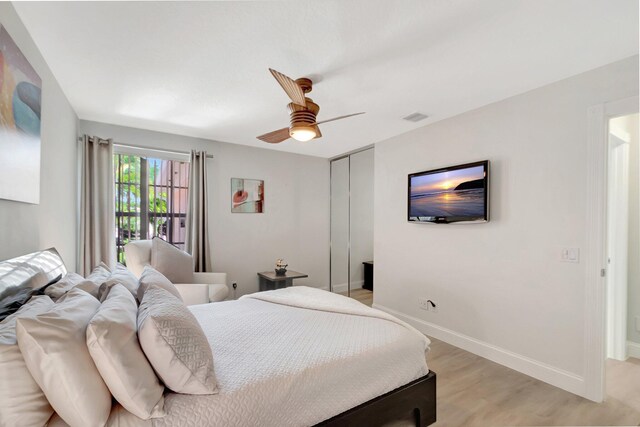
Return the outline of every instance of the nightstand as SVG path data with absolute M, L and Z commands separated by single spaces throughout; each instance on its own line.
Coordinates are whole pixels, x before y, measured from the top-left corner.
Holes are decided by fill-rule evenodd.
M 303 273 L 292 271 L 288 271 L 283 275 L 277 275 L 274 271 L 258 272 L 259 279 L 259 291 L 265 291 L 278 289 L 292 286 L 294 278 L 295 279 L 308 277 L 308 275 Z

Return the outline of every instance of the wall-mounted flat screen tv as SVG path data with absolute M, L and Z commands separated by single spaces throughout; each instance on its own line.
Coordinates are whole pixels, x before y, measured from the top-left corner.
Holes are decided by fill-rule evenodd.
M 489 221 L 489 160 L 454 166 L 412 174 L 408 175 L 408 222 L 431 223 L 484 222 Z

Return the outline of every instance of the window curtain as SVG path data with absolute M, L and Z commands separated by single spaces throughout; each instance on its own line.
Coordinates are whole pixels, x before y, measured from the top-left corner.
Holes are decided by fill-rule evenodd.
M 114 231 L 115 225 L 113 163 L 113 141 L 85 135 L 82 144 L 81 186 L 79 247 L 79 272 L 84 276 L 88 275 L 94 267 L 103 262 L 111 267 L 116 264 Z
M 192 255 L 194 260 L 195 272 L 207 272 L 211 271 L 211 262 L 208 233 L 209 233 L 207 222 L 209 209 L 208 209 L 207 166 L 207 156 L 206 151 L 198 151 L 192 150 L 190 158 L 190 171 L 188 197 L 188 204 L 186 226 L 185 247 L 186 251 Z

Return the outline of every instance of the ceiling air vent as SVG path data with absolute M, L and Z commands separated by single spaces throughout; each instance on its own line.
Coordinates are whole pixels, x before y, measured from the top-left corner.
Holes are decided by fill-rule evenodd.
M 413 122 L 417 122 L 425 119 L 429 117 L 428 116 L 424 114 L 416 112 L 416 113 L 411 114 L 403 118 L 403 120 L 405 120 Z

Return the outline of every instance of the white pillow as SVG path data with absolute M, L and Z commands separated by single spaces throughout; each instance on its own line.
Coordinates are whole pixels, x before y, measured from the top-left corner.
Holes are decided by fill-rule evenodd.
M 150 265 L 151 259 L 151 254 L 152 240 L 134 240 L 126 244 L 124 248 L 125 258 L 127 267 L 131 271 L 139 278 L 145 265 Z
M 164 275 L 173 283 L 189 283 L 193 282 L 194 265 L 192 256 L 169 243 L 155 236 L 152 240 L 151 261 L 151 266 Z
M 138 278 L 123 265 L 118 263 L 113 271 L 112 270 L 107 280 L 102 283 L 98 292 L 100 301 L 104 301 L 111 287 L 118 283 L 123 285 L 135 297 L 137 296 L 138 286 Z
M 111 396 L 89 353 L 86 342 L 86 329 L 89 322 L 100 307 L 100 301 L 79 288 L 74 288 L 67 293 L 64 300 L 53 305 L 48 311 L 31 318 L 18 318 L 16 328 L 18 345 L 26 363 L 27 368 L 44 393 L 54 410 L 71 426 L 102 426 L 107 421 L 111 407 Z
M 159 382 L 153 370 L 141 349 L 137 335 L 137 303 L 129 291 L 122 284 L 115 284 L 110 290 L 106 299 L 87 327 L 87 346 L 97 368 L 115 399 L 127 410 L 142 419 L 156 418 L 164 416 L 164 401 L 163 394 L 164 388 Z
M 54 300 L 58 299 L 71 289 L 77 285 L 81 282 L 85 280 L 82 276 L 74 272 L 70 272 L 57 282 L 47 287 L 44 292 L 49 297 Z
M 55 303 L 47 296 L 34 296 L 15 313 L 9 316 L 0 323 L 0 426 L 43 426 L 53 413 L 53 409 L 42 391 L 31 375 L 26 365 L 17 343 L 16 330 L 16 318 L 34 317 L 41 313 L 48 311 Z
M 216 381 L 213 364 L 213 358 L 210 346 L 199 324 L 194 316 L 181 301 L 164 289 L 154 286 L 150 286 L 145 293 L 138 311 L 138 337 L 143 350 L 157 374 L 167 387 L 177 393 L 190 394 L 213 394 L 217 393 Z
M 166 290 L 178 298 L 183 302 L 183 299 L 176 287 L 162 274 L 150 266 L 145 266 L 139 280 L 139 285 L 137 295 L 138 301 L 141 302 L 145 292 L 150 286 L 157 286 Z

